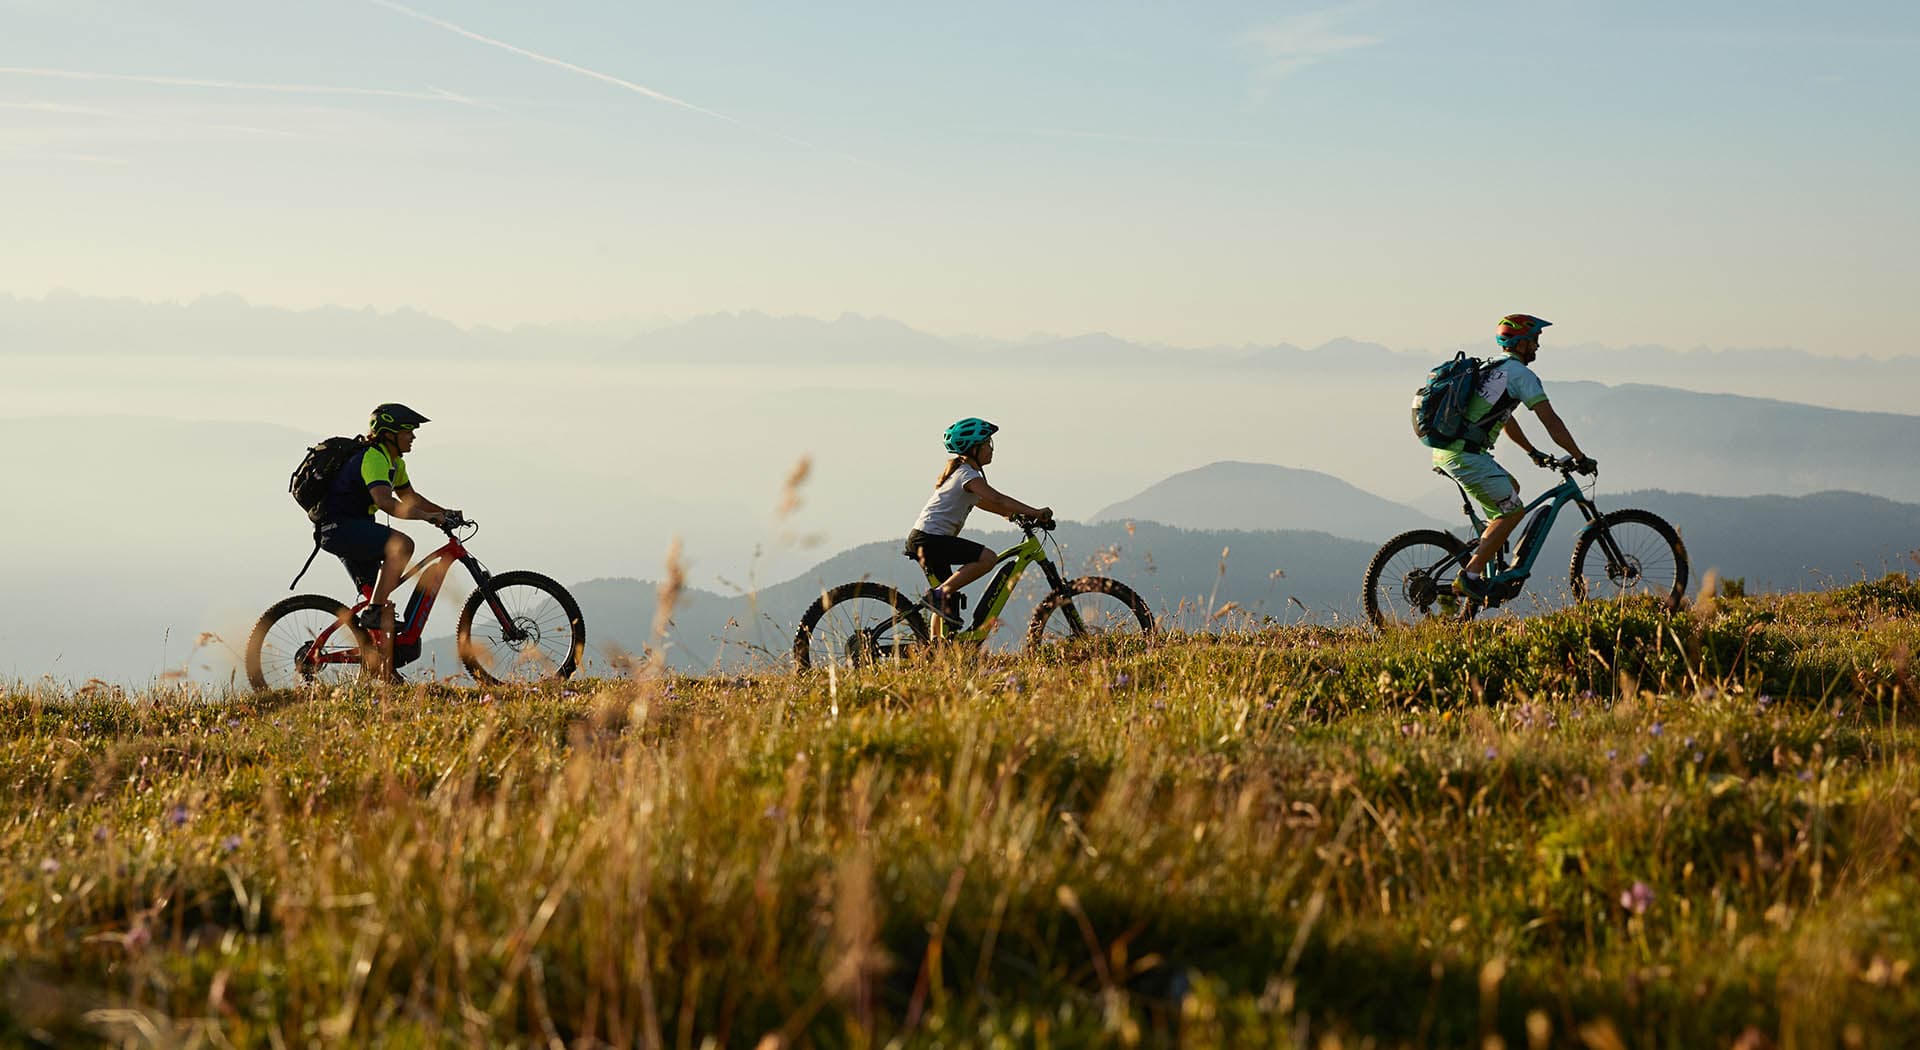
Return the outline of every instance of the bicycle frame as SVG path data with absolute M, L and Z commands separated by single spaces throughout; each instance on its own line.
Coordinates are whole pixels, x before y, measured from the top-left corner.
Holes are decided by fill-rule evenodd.
M 397 624 L 393 642 L 395 647 L 418 645 L 446 575 L 456 562 L 465 566 L 510 640 L 516 640 L 520 633 L 507 610 L 502 606 L 491 585 L 491 574 L 449 529 L 443 529 L 449 542 L 422 558 L 403 574 L 395 589 L 411 580 L 416 581 L 408 600 L 405 620 Z M 313 648 L 322 654 L 314 659 L 316 663 L 358 663 L 357 650 L 327 650 L 331 635 L 343 625 L 343 620 L 327 627 L 314 639 Z M 359 587 L 359 601 L 349 609 L 349 618 L 370 605 L 372 586 Z M 371 629 L 369 633 L 376 645 L 381 644 L 383 632 Z
M 1564 477 L 1561 483 L 1547 490 L 1526 505 L 1522 512 L 1533 515 L 1524 523 L 1514 563 L 1485 576 L 1489 584 L 1523 581 L 1528 578 L 1561 509 L 1569 502 L 1574 504 L 1588 523 L 1599 519 L 1599 512 L 1572 477 Z M 1486 523 L 1473 511 L 1469 501 L 1469 516 L 1475 527 L 1475 539 L 1485 531 Z M 1505 565 L 1507 553 L 1504 549 L 1495 556 L 1495 566 Z M 1471 557 L 1472 544 L 1468 549 Z
M 1022 542 L 997 555 L 996 564 L 1002 565 L 983 591 L 971 627 L 947 635 L 952 641 L 985 642 L 999 615 L 1007 605 L 1021 577 L 1028 566 L 1039 565 L 1051 589 L 1059 591 L 1065 584 L 1057 568 L 1048 558 L 1038 534 L 1030 529 L 1022 529 L 1026 534 Z M 949 631 L 944 620 L 933 616 L 929 628 L 937 637 Z M 1069 604 L 1064 611 L 1077 632 L 1084 629 L 1079 622 L 1078 610 Z M 929 572 L 927 577 L 931 585 L 937 587 L 944 581 Z

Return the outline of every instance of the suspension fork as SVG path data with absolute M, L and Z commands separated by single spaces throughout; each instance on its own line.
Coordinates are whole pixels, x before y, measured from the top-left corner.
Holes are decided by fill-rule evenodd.
M 474 556 L 468 554 L 461 557 L 460 561 L 469 571 L 488 608 L 500 624 L 505 641 L 518 642 L 522 636 L 511 615 L 500 600 L 491 580 L 491 575 Z
M 1600 546 L 1610 568 L 1618 568 L 1624 566 L 1627 560 L 1625 554 L 1618 546 L 1604 522 L 1604 518 L 1592 504 L 1583 498 L 1575 500 L 1588 524 L 1588 528 L 1595 529 Z
M 1063 595 L 1067 595 L 1066 582 L 1056 567 L 1049 559 L 1041 558 L 1038 563 L 1049 585 L 1051 593 Z M 1075 636 L 1083 636 L 1086 632 L 1085 623 L 1069 595 L 1063 603 L 1063 610 L 1070 632 Z

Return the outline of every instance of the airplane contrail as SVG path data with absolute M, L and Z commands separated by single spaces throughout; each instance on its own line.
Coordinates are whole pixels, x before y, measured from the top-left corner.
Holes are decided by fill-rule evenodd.
M 738 118 L 701 106 L 624 78 L 586 67 L 484 35 L 454 23 L 417 10 L 392 0 L 367 0 L 369 2 L 416 20 L 438 27 L 467 39 L 582 76 L 631 91 L 648 98 L 733 124 L 740 127 L 771 135 L 791 144 L 810 149 L 823 149 L 816 144 L 758 127 Z
M 494 108 L 473 99 L 440 89 L 418 91 L 309 84 L 248 82 L 160 75 L 109 73 L 29 67 L 0 66 L 0 75 L 22 76 L 55 79 L 139 83 L 162 86 L 250 91 L 289 94 L 334 95 L 395 98 L 457 104 L 482 108 Z
M 591 69 L 478 33 L 456 24 L 414 9 L 391 0 L 369 0 L 369 2 L 422 22 L 433 25 L 468 39 L 580 75 L 624 88 L 652 99 L 732 123 L 745 125 L 738 119 L 620 77 Z

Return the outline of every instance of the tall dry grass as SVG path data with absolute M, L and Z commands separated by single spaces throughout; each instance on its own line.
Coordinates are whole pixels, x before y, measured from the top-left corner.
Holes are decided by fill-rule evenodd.
M 11 862 L 0 878 L 0 1040 L 158 1045 L 1253 1045 L 1514 1046 L 1897 1045 L 1909 1030 L 1920 916 L 1915 907 L 1920 770 L 1902 653 L 1920 642 L 1920 588 L 1886 582 L 1815 597 L 1717 600 L 1672 618 L 1641 607 L 1587 607 L 1531 621 L 1437 627 L 1387 638 L 1311 627 L 1002 658 L 960 652 L 854 675 L 701 680 L 666 677 L 519 691 L 433 687 L 248 698 L 166 688 L 128 698 L 15 687 L 0 702 L 0 845 Z

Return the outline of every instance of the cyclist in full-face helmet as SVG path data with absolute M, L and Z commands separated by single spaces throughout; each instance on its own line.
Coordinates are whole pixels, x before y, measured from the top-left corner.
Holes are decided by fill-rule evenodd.
M 988 573 L 997 560 L 993 550 L 957 535 L 975 505 L 1004 517 L 1025 516 L 1051 521 L 1053 514 L 1051 507 L 1033 507 L 1000 493 L 988 483 L 982 469 L 994 459 L 993 434 L 1000 428 L 981 418 L 969 417 L 953 423 L 943 434 L 943 445 L 950 458 L 937 477 L 933 492 L 908 535 L 904 551 L 933 576 L 945 581 L 925 594 L 925 603 L 951 627 L 962 627 L 959 598 L 961 588 Z
M 384 403 L 371 412 L 364 449 L 350 456 L 334 479 L 316 527 L 318 546 L 340 558 L 359 587 L 372 586 L 370 604 L 359 614 L 361 627 L 383 629 L 382 617 L 391 607 L 390 595 L 402 577 L 416 547 L 410 536 L 375 521 L 376 510 L 401 519 L 420 520 L 439 525 L 461 520 L 460 512 L 443 508 L 418 493 L 410 482 L 403 456 L 414 447 L 417 428 L 430 420 L 401 403 Z

